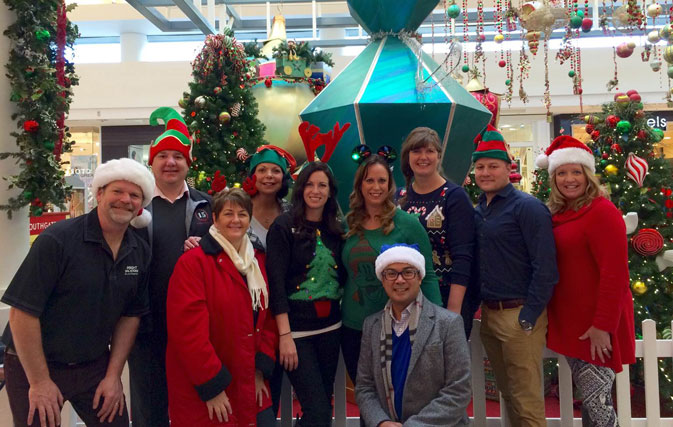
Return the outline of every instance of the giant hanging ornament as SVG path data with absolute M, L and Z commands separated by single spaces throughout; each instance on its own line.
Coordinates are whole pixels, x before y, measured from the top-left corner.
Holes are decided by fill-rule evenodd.
M 592 28 L 593 24 L 593 20 L 590 18 L 585 18 L 582 20 L 581 27 L 582 31 L 586 33 L 590 32 Z
M 659 36 L 659 31 L 655 30 L 653 30 L 649 32 L 647 36 L 648 42 L 654 44 L 658 43 L 661 39 L 660 34 Z
M 662 12 L 662 8 L 660 4 L 656 3 L 651 3 L 647 8 L 647 16 L 654 18 L 658 17 L 661 13 Z
M 459 17 L 461 12 L 461 9 L 457 4 L 453 3 L 447 8 L 447 16 L 452 19 L 455 19 Z
M 621 58 L 626 58 L 630 57 L 633 53 L 634 52 L 635 44 L 632 42 L 623 42 L 618 45 L 616 49 L 616 54 Z
M 634 281 L 631 286 L 632 290 L 635 295 L 640 296 L 646 293 L 648 289 L 644 282 L 640 281 Z
M 631 238 L 631 243 L 635 251 L 644 256 L 653 256 L 659 253 L 663 249 L 664 243 L 663 237 L 658 230 L 650 228 L 643 228 L 636 235 Z
M 627 170 L 627 177 L 628 177 L 637 183 L 639 187 L 642 187 L 645 178 L 648 173 L 648 164 L 646 160 L 642 158 L 637 156 L 633 153 L 629 153 L 628 157 L 625 163 L 625 166 Z
M 667 63 L 672 64 L 673 64 L 673 46 L 669 45 L 663 51 L 663 58 Z

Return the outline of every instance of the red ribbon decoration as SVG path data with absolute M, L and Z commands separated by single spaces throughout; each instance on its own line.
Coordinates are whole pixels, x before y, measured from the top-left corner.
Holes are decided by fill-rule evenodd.
M 65 53 L 67 25 L 66 7 L 65 0 L 61 0 L 58 10 L 57 21 L 57 35 L 56 39 L 57 45 L 57 51 L 56 72 L 57 82 L 61 87 L 65 88 Z M 65 112 L 62 112 L 57 120 L 58 141 L 54 146 L 53 152 L 57 161 L 60 161 L 65 133 Z M 67 105 L 66 96 L 66 91 L 64 90 L 59 94 L 63 99 L 63 104 Z

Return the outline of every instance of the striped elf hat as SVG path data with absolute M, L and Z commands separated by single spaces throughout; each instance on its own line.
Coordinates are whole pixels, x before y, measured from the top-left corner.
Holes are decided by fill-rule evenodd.
M 158 118 L 164 121 L 166 129 L 165 132 L 158 136 L 151 146 L 149 153 L 149 163 L 151 166 L 155 156 L 160 152 L 166 150 L 174 150 L 182 153 L 186 160 L 189 166 L 192 161 L 192 141 L 187 127 L 181 115 L 175 109 L 168 107 L 161 107 L 152 112 L 150 119 L 150 125 L 158 125 Z
M 500 159 L 510 164 L 511 160 L 504 138 L 498 130 L 490 124 L 488 124 L 484 132 L 476 137 L 474 141 L 478 144 L 476 149 L 472 155 L 472 161 L 474 162 L 481 158 L 489 158 Z

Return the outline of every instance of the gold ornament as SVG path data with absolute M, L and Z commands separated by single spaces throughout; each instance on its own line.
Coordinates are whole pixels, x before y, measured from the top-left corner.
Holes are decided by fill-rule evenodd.
M 494 36 L 494 41 L 496 44 L 500 44 L 503 43 L 504 39 L 505 39 L 503 34 L 498 34 Z
M 641 281 L 637 281 L 633 282 L 631 287 L 634 294 L 639 296 L 644 294 L 646 293 L 648 289 L 645 283 Z
M 615 165 L 610 164 L 605 167 L 604 171 L 607 175 L 611 175 L 613 176 L 617 174 L 619 170 Z

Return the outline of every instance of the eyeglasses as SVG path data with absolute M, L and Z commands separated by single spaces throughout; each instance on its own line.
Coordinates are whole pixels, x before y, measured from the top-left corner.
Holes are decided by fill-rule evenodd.
M 390 281 L 395 281 L 401 275 L 404 280 L 410 280 L 416 277 L 419 272 L 416 268 L 406 268 L 401 271 L 397 271 L 393 269 L 387 269 L 382 272 L 382 276 L 385 280 Z

